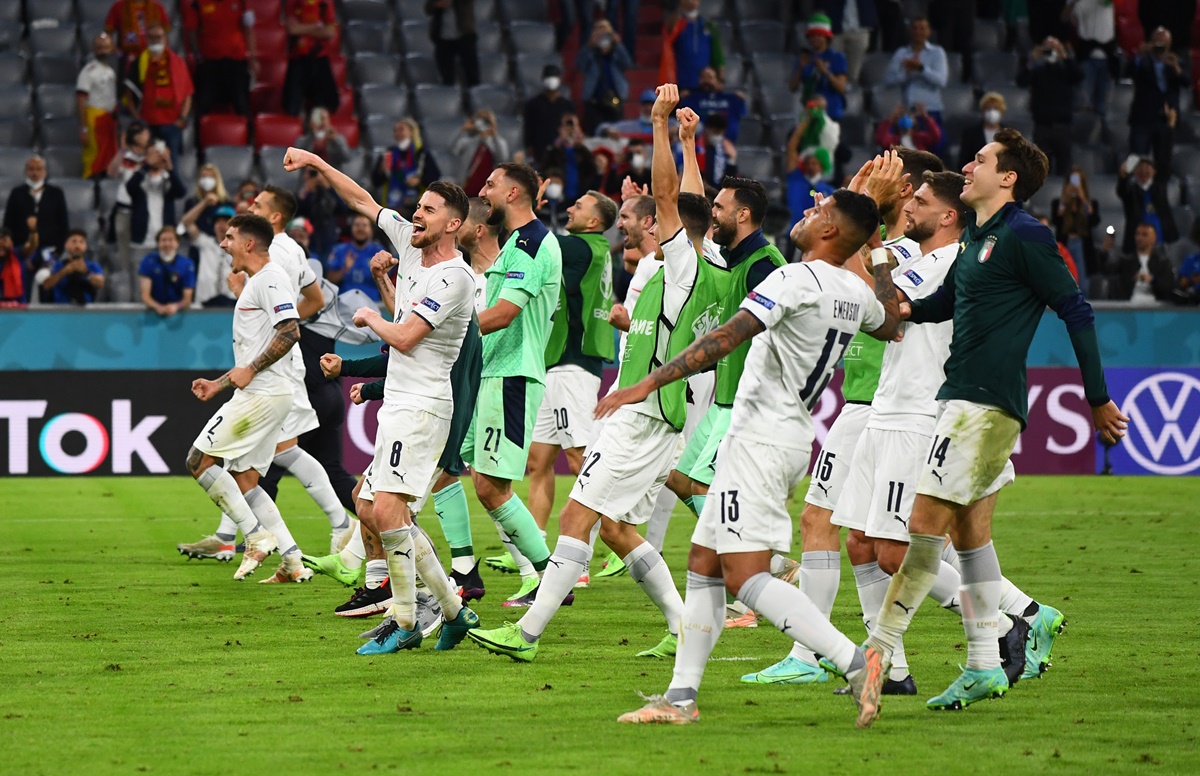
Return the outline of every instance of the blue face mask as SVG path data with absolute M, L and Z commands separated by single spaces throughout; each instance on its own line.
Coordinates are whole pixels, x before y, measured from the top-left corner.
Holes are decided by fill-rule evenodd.
M 901 131 L 907 131 L 912 129 L 914 123 L 912 117 L 905 113 L 896 120 L 896 126 Z

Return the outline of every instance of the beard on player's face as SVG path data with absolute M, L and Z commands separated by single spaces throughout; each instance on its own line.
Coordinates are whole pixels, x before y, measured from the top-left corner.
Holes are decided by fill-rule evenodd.
M 913 216 L 908 216 L 909 221 L 904 231 L 904 236 L 918 243 L 921 243 L 933 237 L 937 230 L 937 223 L 936 218 L 931 218 L 921 222 L 915 220 L 911 220 Z
M 506 212 L 504 206 L 491 202 L 491 211 L 486 222 L 488 226 L 501 226 L 505 223 Z

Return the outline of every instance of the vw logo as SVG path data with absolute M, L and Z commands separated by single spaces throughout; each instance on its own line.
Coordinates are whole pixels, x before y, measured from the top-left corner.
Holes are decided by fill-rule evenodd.
M 1148 471 L 1163 475 L 1179 475 L 1191 473 L 1200 467 L 1200 456 L 1197 449 L 1200 442 L 1200 380 L 1189 375 L 1175 372 L 1165 372 L 1150 376 L 1138 383 L 1127 396 L 1121 411 L 1131 419 L 1125 449 L 1135 461 Z

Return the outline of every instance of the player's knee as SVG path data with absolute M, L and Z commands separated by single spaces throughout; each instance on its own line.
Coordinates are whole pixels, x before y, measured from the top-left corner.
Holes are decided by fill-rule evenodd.
M 677 470 L 672 470 L 669 474 L 665 484 L 673 492 L 681 499 L 691 498 L 692 492 L 691 481 L 688 477 Z
M 723 575 L 719 556 L 711 549 L 692 544 L 689 551 L 688 564 L 688 570 L 699 575 L 714 578 L 719 578 Z
M 577 539 L 586 541 L 588 536 L 595 521 L 595 514 L 575 501 L 569 501 L 559 515 L 559 521 L 560 535 L 565 535 Z M 605 528 L 602 524 L 601 534 Z
M 839 528 L 831 523 L 832 514 L 829 510 L 809 504 L 806 504 L 801 513 L 801 529 L 805 540 L 827 540 L 831 538 L 835 540 L 838 536 Z
M 627 530 L 633 527 L 622 523 L 604 518 L 600 520 L 600 537 L 609 548 L 621 554 L 620 550 L 628 541 Z
M 874 542 L 866 537 L 862 531 L 852 529 L 848 533 L 846 541 L 846 550 L 852 565 L 861 565 L 872 561 L 874 553 Z
M 201 475 L 206 470 L 212 465 L 213 461 L 194 447 L 191 447 L 186 459 L 186 467 L 189 473 L 194 479 L 198 479 Z
M 582 468 L 584 452 L 585 448 L 581 447 L 575 448 L 568 448 L 564 451 L 567 461 L 569 469 L 573 475 L 578 476 Z
M 895 575 L 898 571 L 903 561 L 908 546 L 894 543 L 882 543 L 876 546 L 876 551 L 877 561 L 881 570 L 890 575 Z

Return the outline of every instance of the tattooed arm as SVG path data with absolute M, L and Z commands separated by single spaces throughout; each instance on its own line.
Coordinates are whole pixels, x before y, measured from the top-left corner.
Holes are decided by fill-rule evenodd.
M 242 389 L 248 385 L 255 375 L 268 367 L 286 355 L 300 338 L 298 319 L 286 319 L 275 326 L 276 333 L 265 349 L 250 365 L 233 368 L 215 380 L 197 379 L 192 383 L 192 393 L 202 401 L 207 401 L 231 387 Z
M 886 261 L 871 265 L 876 299 L 884 306 L 885 322 L 877 329 L 868 333 L 872 337 L 879 340 L 890 341 L 896 338 L 901 322 L 899 293 L 892 280 L 890 263 Z M 873 250 L 883 250 L 881 238 L 876 230 L 867 244 Z
M 596 417 L 605 417 L 624 405 L 640 402 L 655 390 L 696 373 L 716 363 L 739 346 L 764 330 L 763 324 L 752 314 L 740 309 L 726 324 L 696 341 L 676 357 L 656 370 L 633 386 L 613 392 L 599 403 L 596 410 Z

